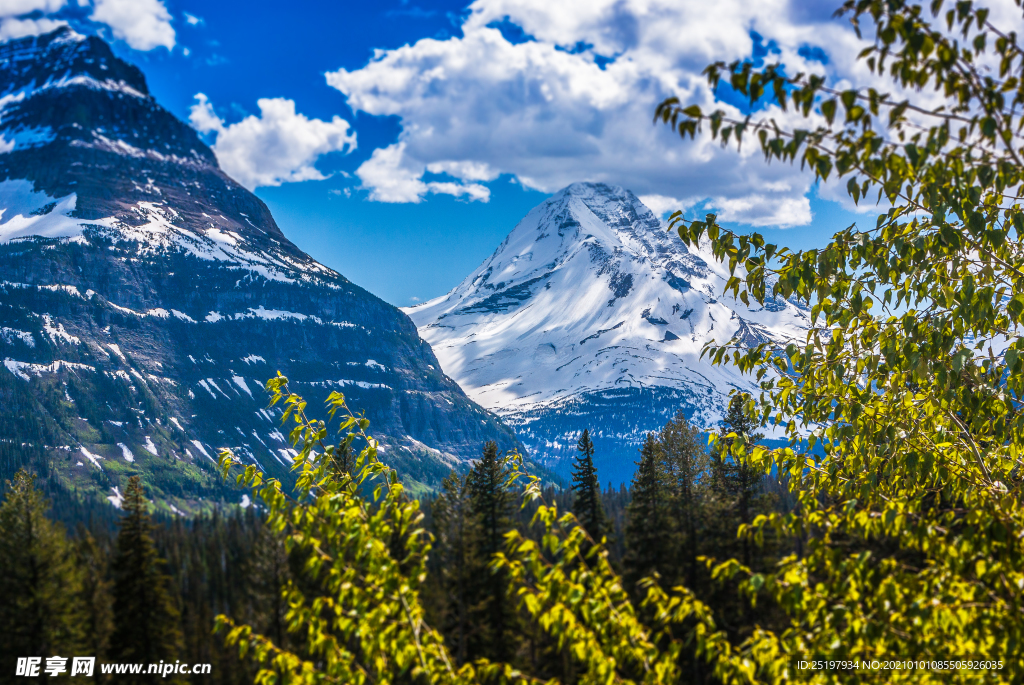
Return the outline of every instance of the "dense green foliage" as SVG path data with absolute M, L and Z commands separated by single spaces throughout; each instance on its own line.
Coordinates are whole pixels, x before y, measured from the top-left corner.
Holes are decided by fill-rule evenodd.
M 287 379 L 280 376 L 267 383 L 275 404 L 283 402 L 296 447 L 297 492 L 287 495 L 278 480 L 266 480 L 256 467 L 237 464 L 226 450 L 220 457 L 226 473 L 238 467 L 237 482 L 250 485 L 258 501 L 267 507 L 266 529 L 280 533 L 288 556 L 303 562 L 284 586 L 286 635 L 270 635 L 225 614 L 218 619 L 228 639 L 261 667 L 256 682 L 508 682 L 517 680 L 566 682 L 680 682 L 752 675 L 747 662 L 732 658 L 731 639 L 771 616 L 768 612 L 739 614 L 733 600 L 717 608 L 680 586 L 666 593 L 651 573 L 678 579 L 678 564 L 685 559 L 702 592 L 714 599 L 723 594 L 698 557 L 732 545 L 731 539 L 709 541 L 710 523 L 738 508 L 725 491 L 715 490 L 712 463 L 698 432 L 680 415 L 659 433 L 648 436 L 628 507 L 611 490 L 604 496 L 611 504 L 612 531 L 624 530 L 625 559 L 592 538 L 572 514 L 559 512 L 569 494 L 544 493 L 539 480 L 524 473 L 519 455 L 500 456 L 491 442 L 466 477 L 453 472 L 429 507 L 429 528 L 418 501 L 407 498 L 396 474 L 379 460 L 365 420 L 350 412 L 341 393 L 332 395 L 327 418 L 340 417 L 340 442 L 330 442 L 328 423 L 307 417 L 304 400 L 287 391 Z M 660 517 L 655 528 L 639 501 L 645 489 L 655 494 Z M 364 445 L 351 471 L 339 468 L 338 459 L 356 444 Z M 616 568 L 621 562 L 634 580 L 623 583 Z M 735 627 L 716 628 L 718 613 Z M 512 504 L 521 501 L 518 518 Z M 726 533 L 734 538 L 737 522 Z
M 1024 182 L 1020 133 L 1024 100 L 1024 54 L 1012 30 L 992 24 L 989 11 L 968 2 L 934 2 L 927 8 L 900 1 L 850 0 L 841 10 L 858 28 L 867 23 L 871 42 L 859 57 L 876 78 L 891 81 L 893 94 L 873 88 L 835 90 L 817 75 L 787 75 L 783 65 L 715 64 L 706 71 L 713 86 L 723 79 L 753 102 L 766 95 L 808 122 L 808 128 L 792 128 L 766 117 L 739 119 L 669 100 L 660 106 L 657 116 L 688 138 L 704 125 L 726 145 L 754 133 L 767 160 L 801 163 L 824 181 L 842 177 L 854 202 L 875 196 L 885 210 L 868 230 L 849 226 L 823 248 L 796 253 L 766 242 L 760 234 L 739 235 L 718 227 L 713 216 L 691 223 L 678 214 L 671 223 L 689 245 L 704 241 L 733 269 L 727 289 L 745 302 L 773 297 L 801 299 L 810 306 L 814 324 L 806 339 L 778 350 L 768 343 L 749 350 L 734 342 L 707 351 L 717 363 L 730 362 L 763 379 L 761 397 L 744 408 L 748 417 L 782 426 L 793 439 L 790 449 L 750 449 L 742 437 L 718 445 L 754 471 L 786 473 L 795 509 L 754 518 L 743 534 L 752 539 L 772 533 L 807 541 L 801 550 L 764 575 L 736 560 L 716 572 L 744 579 L 746 588 L 765 588 L 791 619 L 785 630 L 754 635 L 744 648 L 764 678 L 810 677 L 792 670 L 800 654 L 825 659 L 984 660 L 1002 662 L 1003 669 L 834 672 L 815 676 L 822 680 L 948 682 L 1019 681 L 1024 675 L 1019 657 L 1024 631 L 1020 589 L 1024 586 L 1024 507 L 1021 500 L 1024 367 L 1017 331 L 1024 313 L 1024 212 L 1019 203 Z M 821 451 L 801 449 L 805 434 Z
M 672 572 L 669 554 L 671 532 L 669 526 L 669 489 L 655 434 L 648 434 L 644 443 L 631 488 L 632 496 L 628 511 L 629 515 L 626 531 L 627 551 L 625 562 L 631 572 L 627 572 L 627 579 L 636 584 L 645 574 L 655 572 L 662 576 Z
M 59 523 L 50 520 L 57 512 L 50 510 L 37 483 L 24 471 L 8 482 L 0 512 L 0 568 L 5 601 L 0 601 L 0 656 L 3 673 L 12 675 L 17 656 L 95 656 L 101 664 L 128 657 L 114 656 L 125 647 L 115 636 L 115 567 L 118 562 L 118 533 L 104 515 L 117 509 L 104 502 L 103 509 L 81 506 L 91 526 L 81 524 L 70 540 Z M 182 634 L 176 657 L 186 664 L 211 663 L 213 673 L 195 677 L 194 682 L 237 685 L 252 682 L 253 671 L 211 636 L 214 617 L 219 611 L 242 617 L 272 634 L 281 624 L 280 588 L 290 569 L 273 573 L 279 541 L 265 545 L 266 533 L 252 512 L 227 517 L 216 514 L 192 519 L 156 520 L 150 530 L 153 546 L 146 555 L 152 561 L 164 557 L 168 564 L 151 566 L 147 573 L 158 576 L 166 572 L 164 600 L 169 598 L 171 606 L 145 599 L 144 613 L 179 614 L 163 634 Z M 130 612 L 118 613 L 120 632 L 130 634 L 140 627 Z M 138 530 L 138 523 L 125 524 L 129 530 Z M 140 593 L 152 590 L 135 586 Z
M 266 649 L 265 677 L 318 679 L 325 659 L 340 659 L 345 683 L 368 655 L 386 670 L 395 633 L 406 621 L 428 635 L 434 656 L 452 667 L 443 680 L 471 682 L 526 679 L 592 683 L 594 639 L 621 664 L 605 674 L 654 682 L 709 682 L 715 669 L 693 650 L 694 631 L 720 624 L 723 629 L 709 641 L 722 647 L 777 619 L 775 614 L 738 603 L 735 587 L 714 581 L 698 558 L 733 553 L 740 502 L 718 486 L 723 469 L 706 453 L 700 434 L 680 415 L 657 434 L 649 435 L 634 489 L 643 491 L 645 474 L 654 474 L 648 485 L 663 503 L 656 546 L 646 537 L 643 514 L 629 490 L 596 493 L 610 529 L 607 550 L 570 516 L 557 514 L 576 505 L 575 491 L 541 490 L 539 482 L 525 476 L 515 455 L 502 457 L 490 443 L 466 476 L 453 472 L 429 506 L 429 519 L 418 516 L 418 503 L 371 487 L 386 472 L 400 488 L 393 472 L 373 461 L 368 446 L 356 460 L 350 447 L 357 438 L 371 444 L 361 429 L 334 445 L 317 483 L 348 482 L 350 503 L 381 526 L 371 535 L 355 536 L 341 585 L 322 569 L 332 561 L 319 555 L 353 532 L 352 521 L 305 519 L 308 500 L 284 500 L 284 520 L 244 514 L 152 523 L 140 482 L 133 481 L 122 504 L 125 511 L 117 538 L 81 527 L 73 547 L 56 526 L 54 540 L 76 555 L 60 582 L 74 590 L 66 596 L 76 610 L 59 621 L 62 627 L 78 627 L 81 649 L 105 662 L 180 658 L 186 663 L 213 663 L 213 676 L 195 676 L 191 682 L 247 683 L 255 674 L 247 660 L 239 660 L 210 635 L 214 615 L 220 612 L 245 626 L 232 635 L 249 648 Z M 638 642 L 625 652 L 614 644 L 615 631 L 596 637 L 585 632 L 599 629 L 600 602 L 593 616 L 578 600 L 595 592 L 613 602 L 623 630 Z M 30 500 L 46 526 L 40 493 L 25 484 L 9 494 L 8 508 Z M 643 578 L 658 573 L 664 586 L 684 580 L 693 592 L 678 589 L 674 602 Z M 336 598 L 346 582 L 365 587 L 345 600 L 362 602 L 353 614 Z M 294 437 L 302 441 L 324 435 L 322 425 L 304 420 Z M 372 560 L 394 578 L 381 588 L 364 566 Z M 635 550 L 656 550 L 667 563 L 657 568 Z M 566 609 L 583 612 L 591 628 L 574 624 Z M 368 633 L 360 617 L 376 611 L 377 629 Z M 405 681 L 408 677 L 385 670 L 376 674 L 384 681 Z M 387 588 L 412 592 L 396 605 Z M 147 635 L 160 653 L 142 657 Z M 302 524 L 318 523 L 314 538 L 301 531 Z M 624 585 L 616 575 L 623 567 L 631 580 Z M 310 468 L 310 461 L 298 458 L 297 471 Z M 261 479 L 250 467 L 242 478 Z M 762 501 L 768 479 L 756 491 Z M 300 399 L 281 393 L 297 408 Z M 565 630 L 584 642 L 567 640 Z

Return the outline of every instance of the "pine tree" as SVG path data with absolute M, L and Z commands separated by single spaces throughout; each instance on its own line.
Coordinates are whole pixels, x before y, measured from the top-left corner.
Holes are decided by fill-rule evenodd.
M 162 561 L 158 556 L 151 535 L 152 525 L 140 478 L 132 475 L 127 485 L 122 506 L 126 513 L 121 522 L 117 543 L 117 553 L 113 564 L 114 576 L 114 633 L 111 640 L 111 656 L 116 661 L 153 663 L 176 660 L 181 647 L 181 636 L 179 626 L 179 611 L 170 590 L 170 578 L 161 571 Z M 144 674 L 124 682 L 145 683 L 156 682 L 151 675 Z
M 593 462 L 594 447 L 589 435 L 589 431 L 585 429 L 578 442 L 578 454 L 574 456 L 572 468 L 572 488 L 575 493 L 575 500 L 573 504 L 573 510 L 581 524 L 593 540 L 599 543 L 606 532 L 606 522 L 602 506 L 599 480 Z
M 63 527 L 46 518 L 48 504 L 34 484 L 35 477 L 21 468 L 11 481 L 6 481 L 6 497 L 0 508 L 0 637 L 0 672 L 9 677 L 15 673 L 16 658 L 30 656 L 71 656 L 84 645 L 81 631 L 84 615 L 81 599 L 81 574 L 76 566 L 74 549 L 66 537 Z
M 649 433 L 646 437 L 632 482 L 632 499 L 627 508 L 625 574 L 629 589 L 635 590 L 638 581 L 656 572 L 669 580 L 674 574 L 672 566 L 672 523 L 669 507 L 669 490 L 662 458 L 662 451 L 655 434 Z
M 339 470 L 350 475 L 354 472 L 355 468 L 357 455 L 352 447 L 350 442 L 343 442 L 339 444 L 335 453 L 335 462 Z
M 440 614 L 438 623 L 450 644 L 458 664 L 465 663 L 473 655 L 479 653 L 479 635 L 471 629 L 473 620 L 473 608 L 479 601 L 474 595 L 478 579 L 487 574 L 487 559 L 479 552 L 480 527 L 473 513 L 471 495 L 468 486 L 468 478 L 463 478 L 453 471 L 443 482 L 441 494 L 431 504 L 435 536 L 433 568 L 437 576 Z
M 715 489 L 726 503 L 729 526 L 734 530 L 741 524 L 750 524 L 757 513 L 762 486 L 762 478 L 751 467 L 733 457 L 724 460 L 717 456 L 714 463 L 715 471 Z M 732 433 L 742 437 L 748 451 L 758 442 L 764 438 L 763 434 L 755 432 L 758 427 L 757 421 L 747 415 L 744 408 L 750 396 L 743 394 L 736 394 L 731 397 L 726 414 L 721 425 L 721 435 L 726 436 Z M 745 536 L 740 542 L 741 559 L 746 566 L 751 566 L 753 549 Z M 725 437 L 725 443 L 731 447 L 737 439 Z
M 98 660 L 106 660 L 113 627 L 111 584 L 108 578 L 108 553 L 84 526 L 80 523 L 75 546 L 76 562 L 81 574 L 81 594 L 84 610 L 84 639 L 83 648 Z
M 472 512 L 479 529 L 479 552 L 488 563 L 496 553 L 504 550 L 505 534 L 512 526 L 509 514 L 513 498 L 505 483 L 509 474 L 499 458 L 496 442 L 490 441 L 484 447 L 482 458 L 475 465 L 468 477 L 468 484 Z M 479 630 L 485 649 L 483 655 L 495 660 L 507 660 L 513 652 L 511 635 L 513 618 L 511 603 L 506 595 L 507 579 L 504 574 L 489 570 L 477 579 L 481 586 L 482 603 Z
M 266 525 L 261 525 L 244 566 L 246 583 L 245 588 L 251 623 L 262 634 L 272 639 L 276 645 L 286 648 L 290 647 L 290 638 L 286 628 L 287 603 L 282 594 L 284 587 L 292 577 L 288 556 L 282 537 Z
M 671 493 L 671 510 L 678 536 L 675 545 L 679 565 L 687 570 L 686 584 L 692 589 L 696 589 L 697 580 L 700 537 L 698 533 L 703 526 L 707 501 L 706 492 L 710 466 L 709 457 L 704 447 L 699 429 L 690 424 L 681 410 L 675 418 L 665 425 L 658 437 L 664 453 L 664 466 Z

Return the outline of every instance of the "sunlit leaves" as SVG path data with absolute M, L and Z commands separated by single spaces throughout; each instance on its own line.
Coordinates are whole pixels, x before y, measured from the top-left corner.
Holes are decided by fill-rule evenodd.
M 537 682 L 509 665 L 481 660 L 471 664 L 454 665 L 441 635 L 425 623 L 419 592 L 425 578 L 430 539 L 422 528 L 418 501 L 407 499 L 396 473 L 378 460 L 375 440 L 366 433 L 367 419 L 354 415 L 341 393 L 331 393 L 326 402 L 328 420 L 339 420 L 341 443 L 330 444 L 326 423 L 307 417 L 303 399 L 288 390 L 288 379 L 279 375 L 266 383 L 272 404 L 284 405 L 283 421 L 296 424 L 291 439 L 298 452 L 293 467 L 298 476 L 294 496 L 284 493 L 278 480 L 265 478 L 256 466 L 240 466 L 229 451 L 221 452 L 220 464 L 225 476 L 238 467 L 237 482 L 250 487 L 267 512 L 266 526 L 284 537 L 286 549 L 305 558 L 303 583 L 290 582 L 282 591 L 289 631 L 303 636 L 310 653 L 290 652 L 223 615 L 216 622 L 226 641 L 260 666 L 256 681 L 260 685 L 284 683 L 441 683 L 457 685 L 485 682 Z M 572 514 L 564 514 L 540 501 L 540 480 L 523 472 L 523 458 L 514 453 L 505 457 L 506 487 L 522 491 L 523 506 L 540 503 L 533 522 L 544 530 L 539 543 L 514 531 L 508 534 L 506 551 L 492 559 L 492 567 L 506 571 L 510 592 L 536 631 L 546 634 L 579 664 L 579 683 L 675 683 L 684 678 L 679 657 L 684 648 L 695 649 L 724 681 L 739 683 L 754 682 L 755 665 L 738 654 L 715 624 L 709 609 L 681 587 L 665 592 L 651 578 L 643 608 L 656 619 L 653 626 L 641 621 L 601 542 L 591 540 Z M 333 456 L 352 443 L 364 445 L 352 475 L 340 468 Z M 690 632 L 688 642 L 675 638 L 669 628 L 684 624 Z
M 809 306 L 813 326 L 804 340 L 780 349 L 766 344 L 750 350 L 735 343 L 704 350 L 715 363 L 732 363 L 762 380 L 760 404 L 749 411 L 790 434 L 792 448 L 735 456 L 788 475 L 798 509 L 757 522 L 806 541 L 805 553 L 783 562 L 778 572 L 759 581 L 794 618 L 794 630 L 763 638 L 775 648 L 839 658 L 896 656 L 945 659 L 979 649 L 989 657 L 1011 657 L 1020 647 L 1024 622 L 1017 588 L 1024 585 L 1024 510 L 1021 506 L 1024 371 L 1015 344 L 1024 310 L 1024 256 L 1019 242 L 1024 225 L 1018 201 L 1022 185 L 1024 58 L 1013 32 L 991 25 L 987 11 L 965 1 L 949 6 L 939 0 L 927 9 L 899 1 L 849 0 L 841 11 L 859 27 L 869 21 L 874 43 L 859 55 L 868 68 L 908 92 L 928 87 L 945 96 L 944 106 L 934 109 L 869 88 L 831 89 L 821 78 L 800 74 L 788 77 L 779 65 L 714 64 L 706 72 L 713 87 L 724 77 L 752 103 L 770 89 L 782 107 L 794 106 L 815 125 L 806 129 L 784 129 L 769 118 L 741 122 L 756 134 L 766 159 L 800 164 L 820 178 L 842 177 L 848 194 L 859 204 L 881 198 L 893 205 L 871 225 L 837 231 L 825 249 L 798 252 L 770 251 L 758 235 L 739 235 L 715 226 L 713 217 L 691 222 L 677 212 L 670 224 L 688 244 L 704 243 L 731 268 L 727 291 L 750 300 L 795 299 Z M 723 112 L 702 112 L 667 100 L 658 110 L 659 118 L 689 139 L 713 120 L 712 137 L 734 122 Z M 983 681 L 992 674 L 860 674 L 855 680 Z M 893 550 L 884 555 L 845 552 L 852 540 Z M 1022 677 L 1015 662 L 996 680 Z M 998 63 L 998 80 L 983 64 Z

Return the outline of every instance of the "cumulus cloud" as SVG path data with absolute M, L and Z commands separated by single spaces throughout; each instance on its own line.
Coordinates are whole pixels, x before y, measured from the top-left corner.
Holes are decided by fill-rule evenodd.
M 65 0 L 0 0 L 0 16 L 7 17 L 17 16 L 39 11 L 46 13 L 52 13 L 58 11 L 66 4 Z
M 48 32 L 66 24 L 67 22 L 44 17 L 40 18 L 24 18 L 23 15 L 37 12 L 47 14 L 57 12 L 66 4 L 65 0 L 0 0 L 0 42 L 16 38 Z
M 427 169 L 425 165 L 416 163 L 406 152 L 406 142 L 401 142 L 387 147 L 374 150 L 370 159 L 361 165 L 357 173 L 364 186 L 370 190 L 370 200 L 391 203 L 419 203 L 427 193 L 465 196 L 472 200 L 489 201 L 490 189 L 474 183 L 467 184 L 448 182 L 423 182 L 422 177 Z M 432 165 L 431 172 L 437 173 L 457 171 L 455 167 L 444 165 Z M 492 180 L 479 178 L 473 175 L 476 180 Z
M 329 122 L 309 118 L 296 112 L 294 101 L 282 98 L 262 99 L 257 101 L 261 116 L 250 115 L 238 122 L 228 125 L 216 114 L 206 95 L 199 92 L 190 111 L 190 123 L 201 132 L 214 134 L 216 138 L 213 149 L 223 170 L 242 185 L 251 190 L 260 186 L 277 186 L 283 183 L 327 178 L 313 165 L 322 154 L 338 151 L 351 152 L 356 146 L 356 137 L 348 122 L 336 116 Z
M 657 103 L 672 94 L 707 108 L 720 107 L 701 72 L 710 61 L 751 57 L 755 47 L 795 71 L 856 76 L 860 83 L 870 78 L 852 58 L 863 45 L 846 24 L 797 0 L 721 0 L 713 4 L 690 0 L 478 0 L 471 5 L 460 36 L 444 40 L 428 38 L 399 48 L 378 51 L 364 68 L 327 73 L 327 82 L 347 96 L 350 107 L 375 115 L 398 115 L 403 128 L 397 143 L 378 150 L 355 172 L 374 201 L 416 202 L 430 193 L 446 192 L 486 200 L 485 182 L 507 172 L 525 186 L 549 193 L 580 179 L 621 184 L 649 200 L 656 210 L 688 209 L 717 211 L 722 219 L 760 225 L 795 226 L 812 220 L 808 194 L 813 176 L 787 164 L 766 165 L 755 144 L 724 151 L 706 136 L 687 143 L 651 120 Z M 514 40 L 500 29 L 512 23 L 521 28 L 526 40 Z M 769 107 L 767 112 L 785 122 L 794 116 Z M 452 181 L 430 183 L 428 173 L 448 175 Z
M 127 42 L 129 46 L 137 50 L 148 51 L 161 46 L 171 50 L 175 45 L 176 39 L 175 32 L 170 23 L 171 15 L 161 0 L 95 0 L 94 10 L 91 16 L 91 20 L 108 25 L 113 32 L 114 36 Z
M 109 28 L 116 38 L 123 40 L 136 50 L 146 51 L 161 47 L 172 49 L 175 45 L 175 32 L 170 23 L 172 18 L 162 0 L 96 0 L 90 19 Z M 46 33 L 68 23 L 58 15 L 67 5 L 67 0 L 0 0 L 0 42 L 21 37 Z M 81 7 L 88 7 L 88 0 L 77 0 L 76 4 Z
M 34 19 L 23 19 L 12 17 L 0 20 L 0 42 L 21 37 L 47 33 L 67 24 L 65 21 L 46 18 Z

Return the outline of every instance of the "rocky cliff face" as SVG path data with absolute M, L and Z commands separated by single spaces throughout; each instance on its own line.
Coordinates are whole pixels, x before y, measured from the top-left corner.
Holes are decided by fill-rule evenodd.
M 445 371 L 458 381 L 473 399 L 501 414 L 515 428 L 530 452 L 564 474 L 580 433 L 588 427 L 597 447 L 596 459 L 602 480 L 629 481 L 645 432 L 658 429 L 681 409 L 699 427 L 715 427 L 731 389 L 754 390 L 753 380 L 728 367 L 716 367 L 699 357 L 704 344 L 713 339 L 723 344 L 736 336 L 751 344 L 766 340 L 782 341 L 804 334 L 809 320 L 804 310 L 783 300 L 749 307 L 722 294 L 728 271 L 712 257 L 686 248 L 632 192 L 603 184 L 580 183 L 569 186 L 531 211 L 514 229 L 495 253 L 446 296 L 407 310 L 437 354 Z
M 415 483 L 434 484 L 453 467 L 477 456 L 484 441 L 494 439 L 506 449 L 516 444 L 515 436 L 497 417 L 474 403 L 447 377 L 407 316 L 304 254 L 283 235 L 263 203 L 220 171 L 213 153 L 193 131 L 154 101 L 139 70 L 115 57 L 103 41 L 63 30 L 0 45 L 0 355 L 0 467 L 5 476 L 22 464 L 31 463 L 57 489 L 100 493 L 116 504 L 126 476 L 140 472 L 165 510 L 183 511 L 201 506 L 203 499 L 241 496 L 227 491 L 213 470 L 218 448 L 228 447 L 277 476 L 286 473 L 292 454 L 275 410 L 267 410 L 263 382 L 280 369 L 315 410 L 331 390 L 344 391 L 352 406 L 366 412 L 386 457 Z

